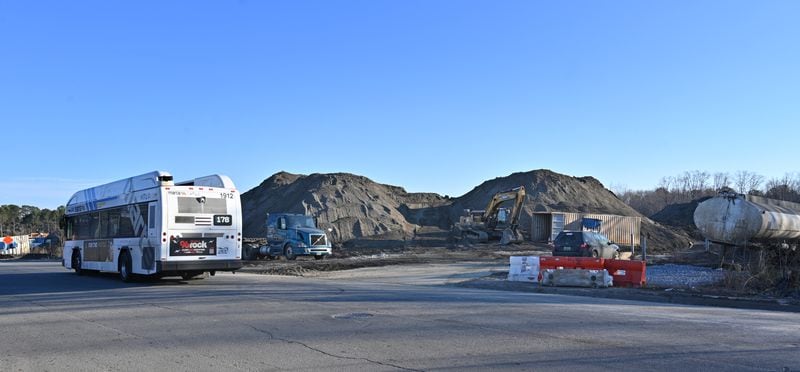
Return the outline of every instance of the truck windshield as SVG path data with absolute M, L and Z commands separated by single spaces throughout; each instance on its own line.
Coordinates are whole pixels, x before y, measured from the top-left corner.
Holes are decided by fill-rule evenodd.
M 313 228 L 315 227 L 313 219 L 309 216 L 287 216 L 287 228 L 294 228 L 298 227 L 302 228 L 304 227 L 309 228 Z

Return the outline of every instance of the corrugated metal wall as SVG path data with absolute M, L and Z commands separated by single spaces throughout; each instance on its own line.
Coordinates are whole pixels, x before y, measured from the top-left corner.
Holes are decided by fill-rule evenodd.
M 549 241 L 551 235 L 552 215 L 548 213 L 549 214 L 533 214 L 532 217 L 530 235 L 531 240 L 537 242 L 542 242 Z
M 641 217 L 632 217 L 602 214 L 580 213 L 544 212 L 537 212 L 532 215 L 531 232 L 531 241 L 546 242 L 552 241 L 555 237 L 562 229 L 553 223 L 554 220 L 560 220 L 563 215 L 564 226 L 563 230 L 582 230 L 582 218 L 592 218 L 602 220 L 600 232 L 619 245 L 628 246 L 632 245 L 640 246 L 640 235 Z

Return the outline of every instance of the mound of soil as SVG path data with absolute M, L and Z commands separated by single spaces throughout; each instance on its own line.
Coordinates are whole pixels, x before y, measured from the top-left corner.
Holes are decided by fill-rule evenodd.
M 495 193 L 524 185 L 527 193 L 520 219 L 520 226 L 524 229 L 530 225 L 532 213 L 542 211 L 581 212 L 643 217 L 642 233 L 649 234 L 648 243 L 653 251 L 672 249 L 685 246 L 690 238 L 653 222 L 630 207 L 593 177 L 573 177 L 545 170 L 516 173 L 485 182 L 459 198 L 451 199 L 432 193 L 409 193 L 400 187 L 377 183 L 365 177 L 346 173 L 299 175 L 282 172 L 273 175 L 257 187 L 242 195 L 245 237 L 262 237 L 266 235 L 264 223 L 266 214 L 272 212 L 304 213 L 316 217 L 320 228 L 331 228 L 333 241 L 352 246 L 362 244 L 401 248 L 413 240 L 416 245 L 442 245 L 451 226 L 466 209 L 484 209 Z
M 694 212 L 698 205 L 711 197 L 705 197 L 686 203 L 680 203 L 668 205 L 660 211 L 650 216 L 651 219 L 665 225 L 683 230 L 690 236 L 695 239 L 703 239 L 702 235 L 697 228 L 694 222 Z
M 526 187 L 526 198 L 520 218 L 520 226 L 524 229 L 530 225 L 532 212 L 564 212 L 610 214 L 624 216 L 642 217 L 642 233 L 648 237 L 648 247 L 654 252 L 685 247 L 690 239 L 684 233 L 655 223 L 635 210 L 625 203 L 593 177 L 573 177 L 542 169 L 526 172 L 522 172 L 484 182 L 465 195 L 454 200 L 451 211 L 451 218 L 457 221 L 457 217 L 465 209 L 483 209 L 495 193 L 520 186 Z
M 320 228 L 332 228 L 331 236 L 334 241 L 342 242 L 365 237 L 382 237 L 388 240 L 401 240 L 405 237 L 413 238 L 413 232 L 421 225 L 447 225 L 446 215 L 436 210 L 449 204 L 449 200 L 435 193 L 409 193 L 400 187 L 377 183 L 365 177 L 346 173 L 299 175 L 281 172 L 270 177 L 257 187 L 242 195 L 244 229 L 244 235 L 248 237 L 266 236 L 265 217 L 270 212 L 304 213 L 315 217 Z
M 579 212 L 643 217 L 639 213 L 620 200 L 614 193 L 608 190 L 596 179 L 592 177 L 573 177 L 553 172 L 549 170 L 534 170 L 534 171 L 515 173 L 508 176 L 494 179 L 483 183 L 454 201 L 452 211 L 456 220 L 458 215 L 465 209 L 484 209 L 495 193 L 521 186 L 526 188 L 526 199 L 520 219 L 520 226 L 530 226 L 532 212 L 546 212 L 550 211 L 567 212 Z

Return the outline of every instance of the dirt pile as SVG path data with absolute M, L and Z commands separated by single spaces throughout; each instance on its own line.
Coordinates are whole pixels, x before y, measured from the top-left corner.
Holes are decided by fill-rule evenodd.
M 688 237 L 681 232 L 674 231 L 655 222 L 642 215 L 619 199 L 614 193 L 604 187 L 602 183 L 592 177 L 574 177 L 561 174 L 548 170 L 542 169 L 516 173 L 484 182 L 466 194 L 454 200 L 451 211 L 451 218 L 455 221 L 464 209 L 483 209 L 495 193 L 520 186 L 526 187 L 526 198 L 520 218 L 520 226 L 525 229 L 530 226 L 532 213 L 552 211 L 563 212 L 577 212 L 642 217 L 642 234 L 649 235 L 648 245 L 656 250 L 682 248 L 688 243 Z
M 332 238 L 338 243 L 363 238 L 402 241 L 413 236 L 415 232 L 436 235 L 436 231 L 447 231 L 465 209 L 484 209 L 495 193 L 523 185 L 527 192 L 519 225 L 526 230 L 530 225 L 532 213 L 542 211 L 582 212 L 644 217 L 642 231 L 650 235 L 649 245 L 657 249 L 671 249 L 685 246 L 689 239 L 651 221 L 625 204 L 593 177 L 571 177 L 543 169 L 517 173 L 485 182 L 459 198 L 449 199 L 433 193 L 409 193 L 400 187 L 377 183 L 365 177 L 345 173 L 298 175 L 282 172 L 273 175 L 257 187 L 242 195 L 244 226 L 244 235 L 248 237 L 265 237 L 264 216 L 269 212 L 305 213 L 316 217 L 321 228 L 333 228 Z
M 619 199 L 596 179 L 592 177 L 573 177 L 553 172 L 549 170 L 535 170 L 533 171 L 516 173 L 484 182 L 466 194 L 454 200 L 452 211 L 456 220 L 458 215 L 465 209 L 484 209 L 495 193 L 521 186 L 525 186 L 527 196 L 522 210 L 520 225 L 524 227 L 530 225 L 532 212 L 538 212 L 557 211 L 562 212 L 579 212 L 633 216 L 642 216 Z
M 694 239 L 702 240 L 704 238 L 694 223 L 694 212 L 698 205 L 711 197 L 705 197 L 686 203 L 680 203 L 668 205 L 660 211 L 650 216 L 651 219 L 665 225 L 680 229 L 684 231 Z
M 344 173 L 299 175 L 279 171 L 256 187 L 242 195 L 244 235 L 248 237 L 261 237 L 266 235 L 265 218 L 267 213 L 285 212 L 292 213 L 304 213 L 316 217 L 319 227 L 332 229 L 331 238 L 338 243 L 364 237 L 378 237 L 397 240 L 412 236 L 415 229 L 422 225 L 444 225 L 448 222 L 440 219 L 446 215 L 437 209 L 448 204 L 449 200 L 439 195 L 431 193 L 409 193 L 400 187 L 377 183 L 365 177 Z

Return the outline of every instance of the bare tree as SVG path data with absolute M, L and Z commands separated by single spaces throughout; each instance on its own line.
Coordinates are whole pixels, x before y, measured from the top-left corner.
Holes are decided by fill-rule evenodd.
M 663 204 L 666 205 L 673 203 L 674 198 L 670 191 L 674 186 L 675 182 L 675 178 L 670 176 L 662 177 L 657 187 L 656 191 L 658 196 L 663 200 Z
M 718 172 L 713 174 L 713 187 L 714 191 L 718 192 L 723 188 L 729 188 L 731 183 L 730 175 L 726 172 Z
M 627 186 L 627 185 L 620 183 L 611 183 L 609 187 L 609 189 L 613 192 L 619 197 L 628 193 L 630 190 Z
M 767 181 L 764 187 L 766 197 L 776 199 L 795 202 L 800 202 L 800 179 L 797 174 L 786 173 L 782 178 L 773 178 Z
M 692 180 L 692 176 L 689 171 L 685 171 L 680 175 L 676 177 L 676 182 L 677 180 L 679 194 L 683 197 L 687 195 L 691 188 Z
M 668 176 L 664 176 L 666 177 L 662 177 L 658 185 L 657 184 L 657 188 L 662 188 L 666 190 L 670 190 L 673 186 L 675 184 L 675 180 L 674 177 Z
M 707 186 L 708 181 L 710 177 L 709 173 L 704 171 L 695 170 L 688 173 L 689 179 L 689 196 L 690 200 L 693 200 L 706 192 Z
M 738 171 L 734 174 L 734 178 L 733 182 L 736 188 L 736 191 L 743 194 L 751 193 L 752 191 L 756 191 L 764 180 L 764 176 L 758 174 L 753 172 L 747 171 Z

